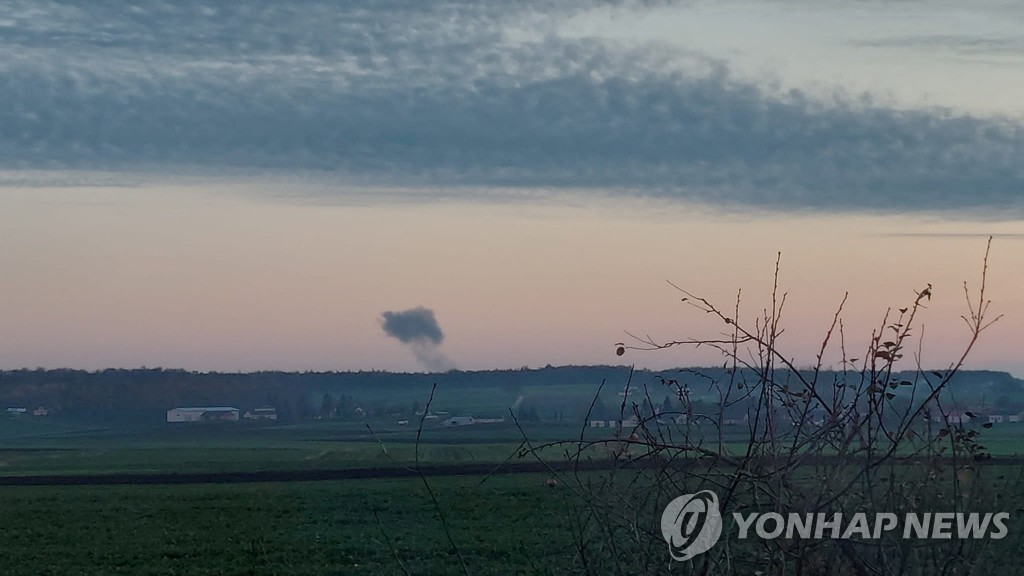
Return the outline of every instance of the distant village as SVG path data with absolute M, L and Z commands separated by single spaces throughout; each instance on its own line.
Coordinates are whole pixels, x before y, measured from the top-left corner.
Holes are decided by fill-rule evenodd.
M 279 416 L 275 407 L 262 407 L 245 410 L 229 406 L 206 406 L 202 407 L 175 407 L 166 411 L 166 424 L 256 421 L 277 421 Z M 974 422 L 993 424 L 1024 422 L 1024 411 L 1008 414 L 980 409 L 973 410 L 953 408 L 945 411 L 931 410 L 926 412 L 926 419 L 932 423 L 963 424 Z M 415 418 L 397 418 L 394 423 L 399 426 L 409 425 L 410 421 L 418 422 L 421 417 L 425 424 L 448 427 L 505 423 L 506 419 L 502 417 L 491 418 L 449 414 L 443 411 L 429 412 L 415 411 Z M 618 418 L 590 418 L 587 423 L 590 428 L 601 428 L 616 429 L 636 427 L 640 422 L 634 414 Z M 30 418 L 48 417 L 54 413 L 43 405 L 31 409 L 27 407 L 7 407 L 5 413 L 7 417 Z M 747 418 L 738 414 L 731 414 L 721 420 L 723 426 L 740 426 L 746 424 Z M 811 424 L 820 425 L 825 413 L 813 413 L 810 419 Z M 680 424 L 686 424 L 687 416 L 676 413 L 670 419 Z M 333 413 L 314 417 L 316 420 L 333 418 Z M 364 416 L 364 411 L 358 406 L 355 410 L 356 416 Z M 656 411 L 654 416 L 660 416 Z M 666 419 L 658 418 L 660 422 Z
M 55 419 L 102 424 L 163 424 L 168 426 L 223 422 L 247 422 L 265 425 L 318 421 L 372 422 L 376 426 L 417 426 L 421 420 L 428 426 L 462 426 L 511 424 L 510 406 L 519 422 L 561 423 L 608 429 L 632 425 L 631 417 L 677 421 L 682 414 L 711 416 L 719 425 L 741 427 L 749 406 L 746 402 L 731 402 L 721 415 L 712 395 L 696 391 L 692 399 L 678 396 L 669 382 L 697 391 L 707 379 L 719 382 L 731 377 L 718 368 L 630 373 L 628 368 L 611 366 L 567 366 L 444 373 L 440 399 L 424 415 L 424 397 L 435 376 L 416 373 L 402 374 L 382 372 L 237 373 L 203 373 L 169 369 L 43 370 L 0 371 L 0 404 L 11 419 Z M 929 419 L 948 422 L 1015 423 L 1024 419 L 1024 381 L 1002 372 L 966 371 L 958 374 L 949 391 L 957 396 L 942 399 L 945 410 L 930 406 Z M 598 381 L 625 382 L 625 387 L 605 386 L 599 398 L 592 397 Z M 896 389 L 895 401 L 902 409 L 913 400 Z M 803 425 L 821 421 L 826 415 L 813 410 Z M 892 377 L 914 379 L 912 373 Z M 753 381 L 757 374 L 740 374 Z M 463 399 L 462 391 L 473 391 Z
M 234 407 L 180 407 L 167 410 L 166 422 L 171 423 L 204 422 L 273 421 L 278 419 L 275 408 L 259 408 L 243 411 Z M 974 422 L 989 423 L 1019 423 L 1024 421 L 1024 411 L 1015 414 L 977 413 L 970 410 L 953 409 L 943 412 L 929 410 L 924 418 L 934 423 L 945 423 L 951 425 Z M 417 422 L 420 418 L 427 424 L 443 426 L 463 426 L 505 423 L 505 417 L 483 418 L 471 416 L 454 416 L 442 411 L 424 413 L 420 411 L 415 414 Z M 635 414 L 619 418 L 587 420 L 589 427 L 614 429 L 635 428 L 641 423 Z M 747 423 L 747 417 L 721 419 L 724 426 L 740 426 Z M 816 425 L 822 425 L 825 412 L 811 414 L 810 421 Z M 674 414 L 671 420 L 679 424 L 685 424 L 687 419 L 686 415 Z M 8 413 L 20 414 L 28 412 L 24 408 L 9 408 Z M 395 421 L 396 425 L 402 426 L 409 425 L 410 419 L 402 418 Z M 41 407 L 32 412 L 37 416 L 46 416 L 46 408 Z M 665 421 L 659 414 L 655 414 L 659 421 Z M 363 411 L 357 408 L 357 413 Z
M 615 369 L 607 367 L 565 367 L 530 370 L 446 374 L 448 392 L 457 398 L 459 390 L 488 391 L 487 398 L 467 406 L 450 399 L 432 409 L 423 406 L 421 375 L 378 373 L 352 374 L 300 374 L 278 373 L 242 375 L 200 374 L 162 370 L 118 370 L 93 373 L 78 371 L 26 371 L 0 372 L 5 385 L 5 413 L 11 419 L 40 419 L 53 418 L 97 422 L 163 423 L 169 426 L 251 422 L 269 425 L 316 421 L 372 422 L 376 426 L 401 426 L 459 427 L 510 424 L 509 404 L 518 423 L 535 422 L 579 424 L 585 420 L 587 428 L 628 430 L 646 421 L 686 423 L 688 417 L 712 418 L 720 427 L 745 427 L 749 403 L 731 402 L 719 415 L 719 408 L 707 395 L 691 399 L 688 394 L 649 395 L 656 389 L 627 384 L 618 390 L 608 387 L 598 398 L 562 387 L 567 382 L 579 382 L 591 371 L 603 372 Z M 1024 421 L 1024 383 L 1004 373 L 978 371 L 961 374 L 959 401 L 930 406 L 920 416 L 933 424 L 1014 424 Z M 828 415 L 821 409 L 811 409 L 797 426 L 823 425 Z M 910 399 L 898 394 L 895 401 L 909 407 Z M 339 388 L 339 382 L 349 379 L 349 385 Z
M 166 416 L 166 423 L 236 422 L 241 421 L 258 421 L 262 420 L 273 421 L 278 418 L 275 408 L 268 407 L 249 410 L 242 412 L 239 408 L 231 407 L 179 407 L 168 410 Z M 423 421 L 442 426 L 464 426 L 484 424 L 496 424 L 505 422 L 504 417 L 492 418 L 482 418 L 470 416 L 451 416 L 446 412 L 417 412 L 416 416 L 422 417 Z M 400 426 L 409 424 L 409 419 L 398 419 L 395 423 Z M 357 415 L 363 412 L 361 408 L 356 408 Z

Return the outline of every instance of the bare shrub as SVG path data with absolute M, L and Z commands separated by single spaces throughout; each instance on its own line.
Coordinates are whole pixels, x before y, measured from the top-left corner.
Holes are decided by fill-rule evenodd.
M 922 327 L 920 319 L 934 294 L 931 284 L 917 292 L 906 306 L 886 311 L 863 352 L 847 354 L 843 318 L 846 296 L 835 312 L 811 368 L 799 369 L 778 345 L 786 294 L 780 291 L 777 261 L 770 308 L 750 318 L 742 316 L 740 295 L 728 309 L 679 287 L 683 300 L 697 312 L 719 319 L 725 331 L 707 338 L 661 342 L 642 336 L 615 345 L 618 355 L 686 346 L 717 348 L 726 361 L 720 369 L 688 370 L 678 378 L 640 385 L 627 381 L 618 421 L 636 420 L 635 426 L 596 433 L 584 425 L 577 440 L 534 445 L 524 436 L 528 454 L 553 465 L 539 451 L 561 448 L 572 467 L 552 466 L 552 475 L 582 503 L 573 508 L 578 572 L 589 574 L 675 574 L 805 574 L 809 575 L 980 574 L 1014 562 L 998 553 L 1016 546 L 989 540 L 907 540 L 897 531 L 877 539 L 723 539 L 712 550 L 685 563 L 671 564 L 657 520 L 667 502 L 680 495 L 710 488 L 719 496 L 728 534 L 731 512 L 857 513 L 925 511 L 944 512 L 1014 510 L 1018 504 L 1012 490 L 1000 491 L 1000 482 L 1012 487 L 1013 474 L 999 477 L 981 440 L 980 424 L 950 417 L 947 389 L 982 335 L 1000 317 L 991 317 L 986 291 L 990 238 L 977 290 L 964 286 L 968 312 L 963 316 L 969 337 L 959 357 L 942 370 L 928 371 L 921 366 Z M 614 463 L 610 472 L 590 472 L 590 460 L 607 459 Z M 716 399 L 711 405 L 690 400 L 697 385 Z M 657 410 L 655 399 L 668 393 L 674 410 Z M 839 367 L 830 370 L 825 359 L 829 353 L 841 356 Z M 628 401 L 630 387 L 642 391 L 641 401 Z

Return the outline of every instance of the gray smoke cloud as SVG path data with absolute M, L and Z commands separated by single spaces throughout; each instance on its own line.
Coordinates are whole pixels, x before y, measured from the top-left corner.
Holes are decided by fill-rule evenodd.
M 438 349 L 444 338 L 444 334 L 439 325 L 433 311 L 422 306 L 402 311 L 386 311 L 381 314 L 381 326 L 386 334 L 408 345 L 414 354 L 418 362 L 431 371 L 446 371 L 454 368 L 453 362 Z

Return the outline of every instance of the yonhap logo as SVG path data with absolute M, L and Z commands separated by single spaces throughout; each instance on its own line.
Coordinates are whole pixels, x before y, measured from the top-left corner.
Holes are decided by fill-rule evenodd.
M 1006 512 L 907 512 L 901 517 L 893 512 L 876 512 L 872 517 L 864 512 L 845 514 L 841 512 L 773 512 L 732 513 L 739 541 L 754 538 L 769 540 L 782 537 L 786 538 L 848 540 L 865 542 L 884 539 L 983 539 L 1001 540 L 1007 536 L 1010 514 Z M 683 495 L 671 501 L 666 507 L 661 518 L 661 529 L 672 559 L 681 562 L 689 560 L 711 549 L 723 535 L 723 521 L 717 495 L 708 489 L 696 493 Z
M 721 536 L 722 528 L 722 519 L 719 509 L 717 496 L 708 489 L 697 493 L 680 496 L 669 503 L 662 514 L 661 523 L 662 534 L 668 544 L 671 557 L 677 561 L 685 561 L 707 551 L 715 545 Z

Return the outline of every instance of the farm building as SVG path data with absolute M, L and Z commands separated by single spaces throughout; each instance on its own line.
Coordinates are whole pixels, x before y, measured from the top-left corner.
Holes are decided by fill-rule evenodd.
M 473 424 L 491 424 L 502 423 L 505 421 L 503 417 L 496 418 L 473 418 Z
M 242 419 L 251 420 L 277 420 L 276 408 L 257 408 L 245 412 Z
M 440 423 L 444 426 L 461 426 L 470 425 L 474 423 L 473 417 L 465 416 L 452 416 Z
M 232 407 L 181 407 L 168 410 L 166 418 L 168 423 L 191 422 L 239 421 L 239 409 Z
M 932 415 L 932 422 L 951 424 L 965 424 L 971 421 L 972 417 L 967 412 L 956 409 L 952 409 L 947 413 L 943 414 L 940 410 Z
M 630 427 L 634 427 L 638 425 L 638 421 L 634 418 L 630 418 L 622 421 L 616 420 L 590 420 L 590 428 L 602 428 L 606 427 L 611 428 Z
M 487 424 L 504 423 L 504 417 L 494 418 L 476 418 L 469 416 L 452 416 L 441 422 L 441 426 L 459 426 L 483 424 Z

